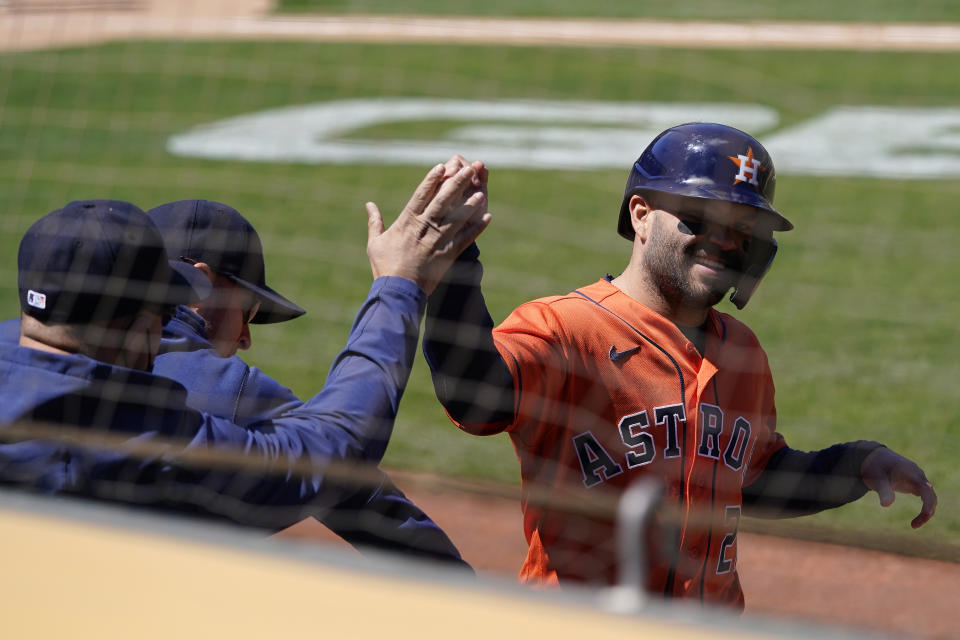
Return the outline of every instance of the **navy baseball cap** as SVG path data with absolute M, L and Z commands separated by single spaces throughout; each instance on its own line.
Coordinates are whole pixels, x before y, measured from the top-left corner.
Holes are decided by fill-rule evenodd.
M 162 236 L 171 257 L 189 259 L 208 264 L 214 272 L 253 292 L 261 304 L 258 312 L 251 322 L 261 324 L 284 322 L 303 315 L 306 311 L 268 286 L 265 281 L 265 267 L 261 241 L 255 229 L 237 210 L 222 203 L 204 200 L 183 200 L 164 204 L 149 210 L 148 214 L 161 231 Z
M 195 302 L 209 295 L 211 287 L 207 278 L 183 262 L 169 259 L 159 231 L 142 209 L 127 202 L 108 200 L 73 201 L 36 221 L 23 236 L 18 251 L 18 285 L 22 312 L 45 322 L 80 324 L 105 321 L 133 314 L 145 307 L 159 308 Z

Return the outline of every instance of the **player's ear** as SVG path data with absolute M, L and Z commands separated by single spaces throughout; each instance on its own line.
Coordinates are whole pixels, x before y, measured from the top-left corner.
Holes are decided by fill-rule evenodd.
M 651 214 L 653 207 L 648 200 L 639 194 L 633 194 L 629 200 L 628 207 L 631 223 L 635 233 L 636 239 L 642 241 L 646 240 L 651 221 Z
M 191 261 L 192 266 L 197 269 L 204 273 L 213 284 L 215 282 L 216 274 L 206 262 Z

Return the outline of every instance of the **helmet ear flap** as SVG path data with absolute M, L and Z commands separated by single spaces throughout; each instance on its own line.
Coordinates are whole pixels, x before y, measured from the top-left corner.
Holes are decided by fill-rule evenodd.
M 731 302 L 739 309 L 743 309 L 757 288 L 761 280 L 772 264 L 778 249 L 778 243 L 774 238 L 766 239 L 754 238 L 750 243 L 744 263 L 743 272 L 738 279 L 730 298 Z

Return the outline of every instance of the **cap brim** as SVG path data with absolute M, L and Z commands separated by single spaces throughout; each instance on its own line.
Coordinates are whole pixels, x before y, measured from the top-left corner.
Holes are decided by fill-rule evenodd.
M 235 276 L 227 274 L 221 274 L 240 286 L 246 288 L 255 294 L 260 302 L 260 308 L 250 323 L 257 324 L 267 324 L 283 322 L 294 319 L 305 314 L 306 310 L 297 305 L 272 289 L 265 286 L 259 286 Z

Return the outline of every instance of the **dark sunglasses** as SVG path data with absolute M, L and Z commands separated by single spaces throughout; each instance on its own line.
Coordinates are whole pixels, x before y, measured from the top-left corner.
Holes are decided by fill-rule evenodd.
M 678 219 L 678 230 L 687 235 L 697 236 L 702 235 L 706 232 L 707 226 L 707 222 L 701 218 L 686 216 L 681 214 L 676 216 Z

